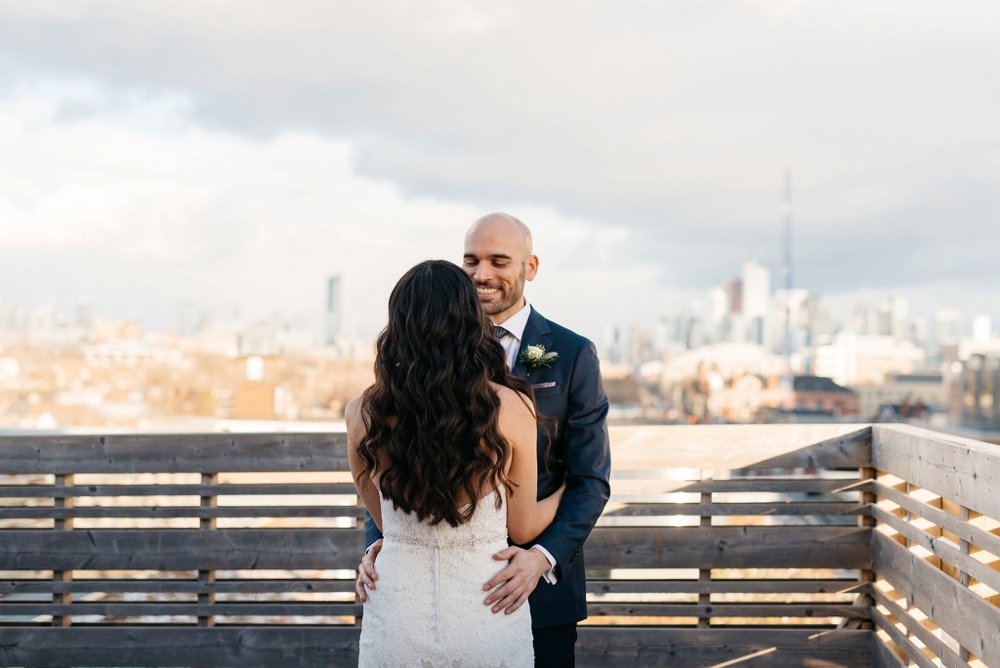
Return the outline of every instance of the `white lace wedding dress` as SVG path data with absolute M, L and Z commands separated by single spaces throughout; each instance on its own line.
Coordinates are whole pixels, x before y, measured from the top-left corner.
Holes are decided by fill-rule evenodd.
M 530 613 L 527 603 L 512 614 L 494 613 L 483 602 L 486 596 L 482 586 L 507 564 L 492 559 L 492 555 L 507 547 L 506 502 L 497 510 L 492 493 L 482 499 L 469 522 L 453 528 L 445 523 L 434 526 L 417 520 L 415 516 L 394 509 L 390 501 L 381 499 L 384 541 L 376 562 L 378 574 L 377 589 L 370 592 L 364 607 L 360 644 L 359 667 L 475 668 L 486 667 L 522 668 L 533 666 Z

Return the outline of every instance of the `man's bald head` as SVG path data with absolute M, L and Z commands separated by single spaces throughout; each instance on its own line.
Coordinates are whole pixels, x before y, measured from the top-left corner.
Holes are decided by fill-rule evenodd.
M 510 240 L 519 242 L 523 249 L 525 258 L 532 256 L 532 237 L 530 229 L 519 219 L 509 214 L 501 212 L 495 212 L 483 216 L 474 222 L 467 232 L 466 241 L 475 234 L 482 232 L 506 236 Z
M 537 272 L 538 258 L 532 254 L 532 240 L 531 233 L 527 226 L 515 217 L 504 213 L 491 213 L 475 221 L 466 233 L 463 266 L 466 272 L 476 284 L 481 303 L 494 324 L 500 324 L 523 307 L 526 303 L 523 296 L 525 282 L 533 280 Z

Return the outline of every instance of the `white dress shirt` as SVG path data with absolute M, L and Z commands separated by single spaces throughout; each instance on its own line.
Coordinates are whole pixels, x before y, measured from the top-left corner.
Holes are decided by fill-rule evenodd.
M 520 348 L 524 330 L 530 315 L 531 309 L 530 305 L 525 304 L 523 308 L 503 322 L 496 324 L 505 328 L 510 333 L 499 341 L 506 352 L 508 369 L 513 369 Z
M 508 368 L 512 370 L 522 343 L 523 335 L 531 310 L 530 305 L 526 303 L 519 311 L 501 323 L 494 323 L 505 328 L 510 333 L 499 341 L 507 354 Z M 549 551 L 539 544 L 534 544 L 531 549 L 539 550 L 546 558 L 550 565 L 550 569 L 542 576 L 550 584 L 557 584 L 557 578 L 555 572 L 556 561 Z

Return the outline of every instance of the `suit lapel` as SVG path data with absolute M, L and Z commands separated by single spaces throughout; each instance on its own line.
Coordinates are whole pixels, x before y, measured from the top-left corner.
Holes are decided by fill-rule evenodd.
M 522 354 L 527 346 L 541 344 L 545 346 L 547 351 L 551 349 L 551 341 L 549 335 L 551 330 L 547 320 L 532 307 L 522 336 L 518 353 L 512 370 L 513 374 L 523 379 L 527 379 L 529 370 L 525 366 L 521 360 Z

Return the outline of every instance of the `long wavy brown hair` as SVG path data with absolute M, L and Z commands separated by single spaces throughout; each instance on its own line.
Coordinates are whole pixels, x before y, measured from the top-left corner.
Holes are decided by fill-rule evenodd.
M 502 485 L 509 494 L 513 488 L 505 470 L 512 451 L 497 425 L 501 402 L 493 382 L 532 397 L 530 386 L 507 370 L 505 354 L 480 304 L 474 284 L 462 269 L 449 261 L 424 261 L 408 271 L 395 286 L 389 300 L 389 319 L 376 341 L 375 382 L 363 394 L 365 435 L 357 448 L 363 465 L 357 481 L 360 486 L 377 477 L 381 494 L 404 512 L 415 513 L 419 520 L 458 526 L 473 517 L 482 487 L 487 483 L 495 493 Z M 460 508 L 458 501 L 464 496 L 472 501 Z

